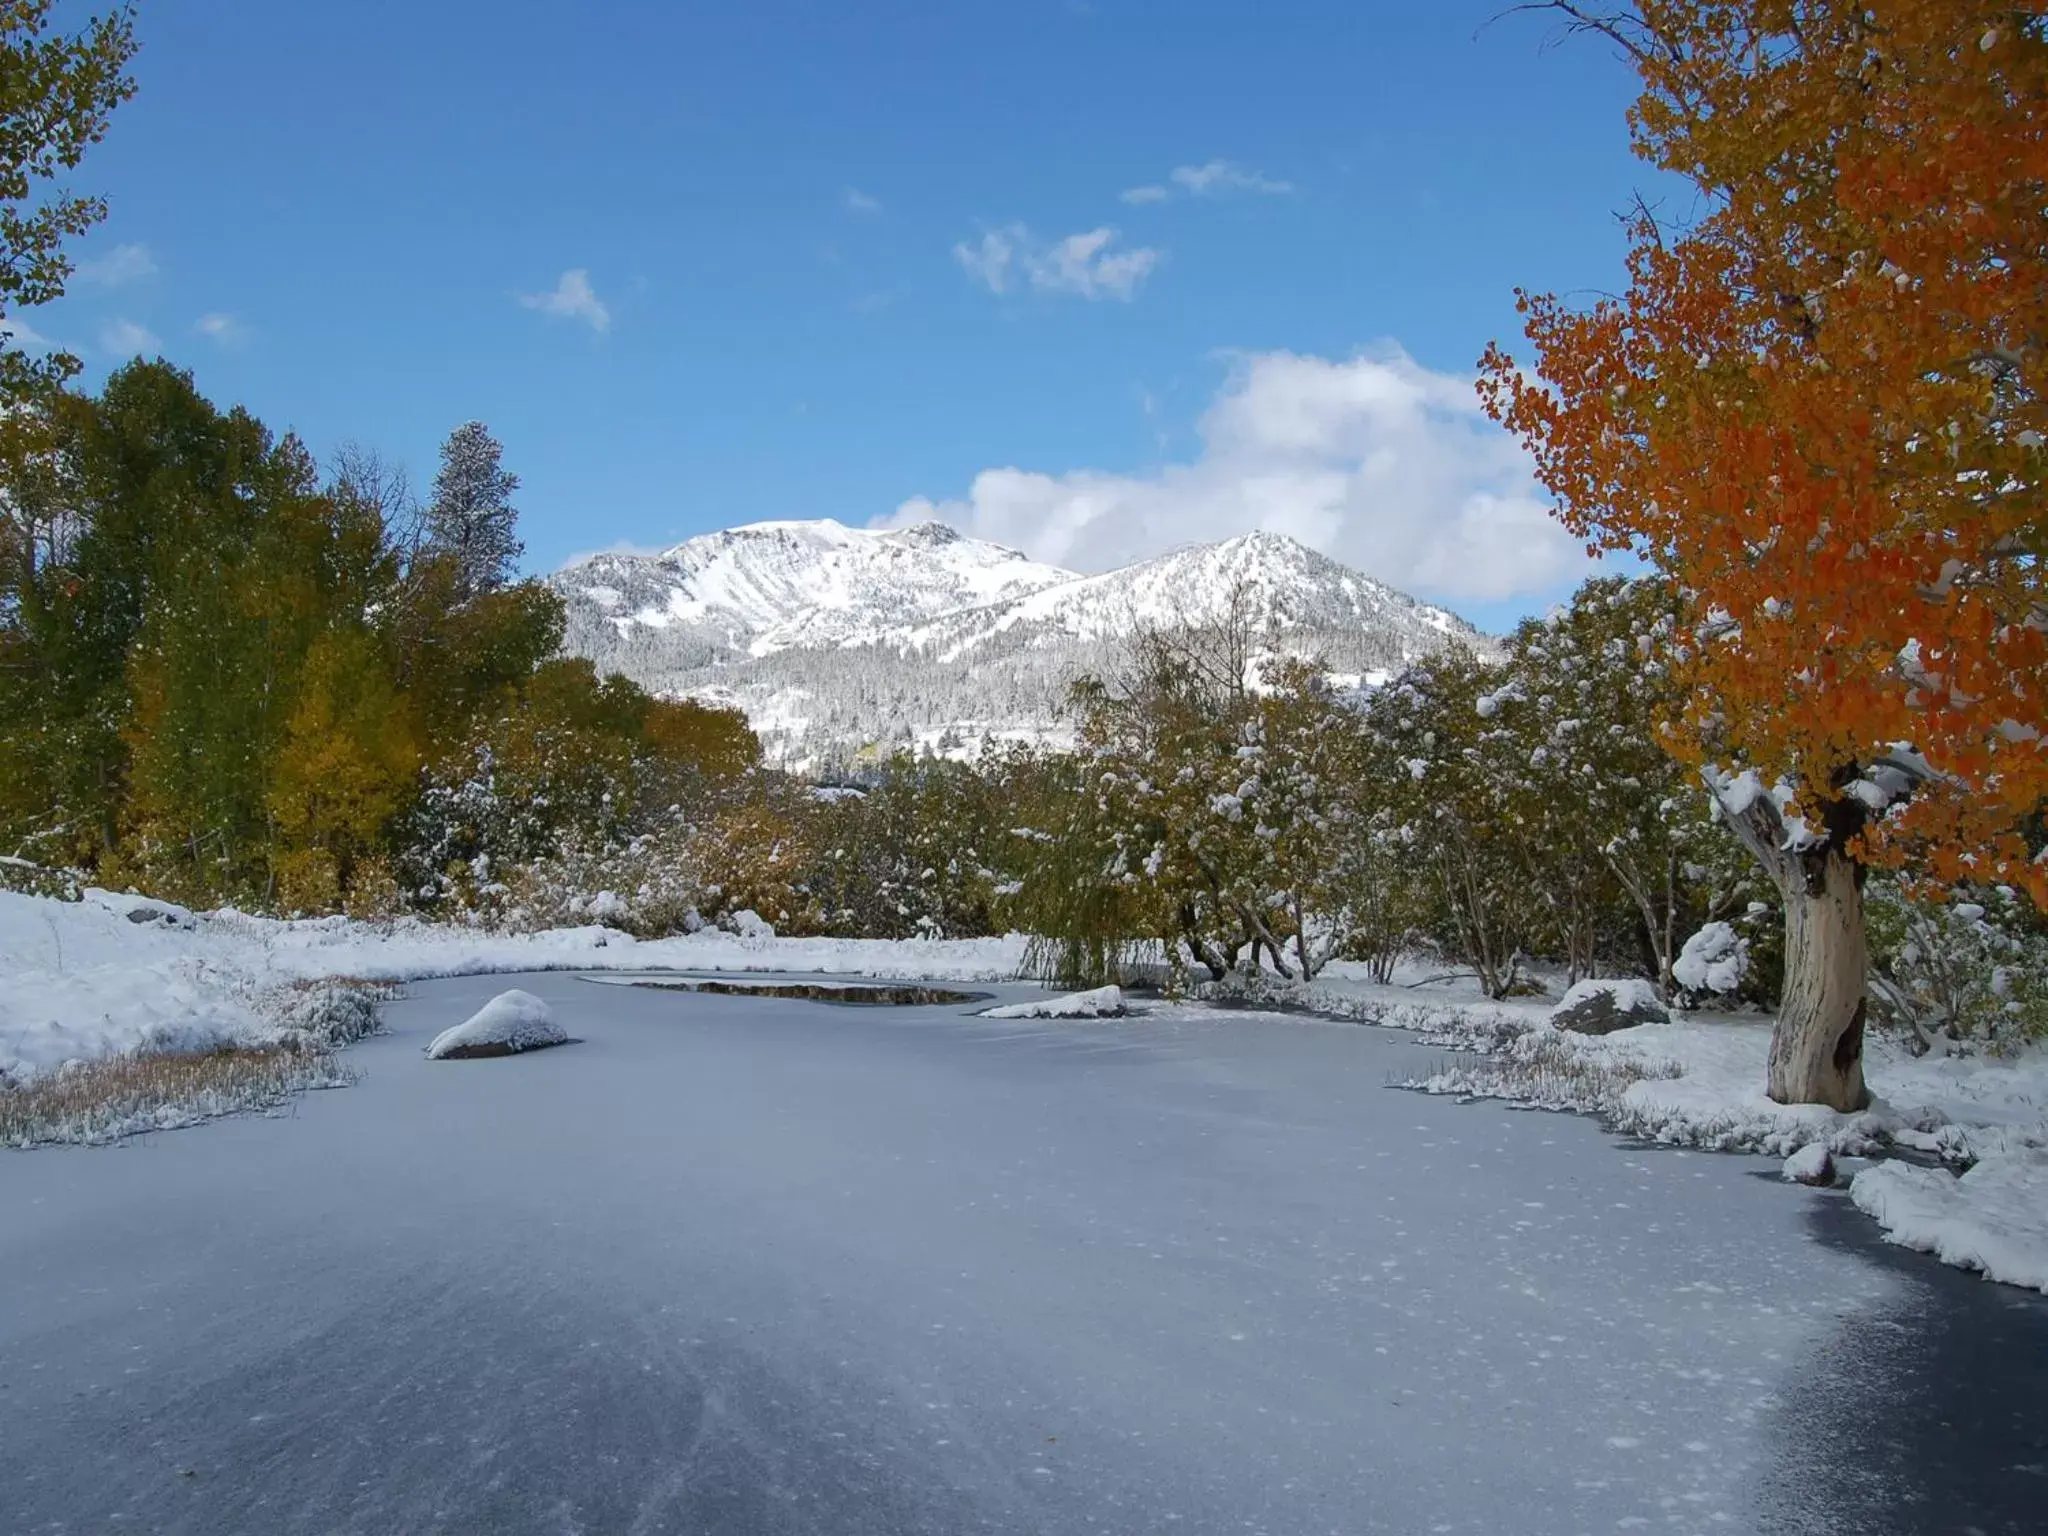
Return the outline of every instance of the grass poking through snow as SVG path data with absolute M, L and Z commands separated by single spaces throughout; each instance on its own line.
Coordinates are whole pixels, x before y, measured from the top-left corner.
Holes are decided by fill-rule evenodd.
M 122 1055 L 74 1063 L 18 1087 L 0 1087 L 0 1146 L 23 1147 L 49 1143 L 97 1144 L 148 1131 L 182 1127 L 230 1113 L 276 1108 L 306 1089 L 345 1086 L 354 1076 L 326 1052 L 289 1046 L 229 1047 L 198 1054 Z
M 1627 1055 L 1585 1053 L 1574 1049 L 1569 1039 L 1557 1033 L 1539 1032 L 1520 1037 L 1499 1054 L 1468 1061 L 1446 1062 L 1424 1079 L 1403 1084 L 1429 1093 L 1501 1099 L 1524 1106 L 1612 1115 L 1619 1113 L 1626 1090 L 1639 1081 L 1676 1078 L 1683 1074 L 1675 1064 Z
M 378 1005 L 397 993 L 394 986 L 346 977 L 286 983 L 254 999 L 255 1010 L 274 1026 L 263 1038 L 201 1051 L 139 1051 L 75 1061 L 21 1083 L 0 1074 L 0 1147 L 20 1148 L 53 1143 L 102 1144 L 144 1132 L 179 1128 L 237 1112 L 274 1110 L 305 1090 L 346 1086 L 356 1075 L 337 1061 L 338 1050 L 380 1029 Z

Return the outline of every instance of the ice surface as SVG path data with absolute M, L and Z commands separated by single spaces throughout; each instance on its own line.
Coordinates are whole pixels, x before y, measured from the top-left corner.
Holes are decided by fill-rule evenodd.
M 1595 1123 L 1387 1092 L 1440 1053 L 1390 1031 L 1170 1006 L 1124 1020 L 1027 1030 L 958 1012 L 909 1015 L 595 986 L 565 975 L 423 982 L 387 1010 L 391 1032 L 351 1049 L 359 1086 L 305 1100 L 292 1120 L 227 1120 L 110 1154 L 62 1150 L 10 1158 L 0 1173 L 0 1529 L 172 1530 L 211 1536 L 382 1536 L 395 1531 L 727 1531 L 755 1536 L 1020 1536 L 1095 1530 L 1129 1536 L 1654 1532 L 1922 1532 L 1900 1510 L 2006 1535 L 2037 1511 L 2044 1302 L 1881 1246 L 1848 1202 L 1801 1198 L 1757 1177 L 1758 1161 L 1618 1147 Z M 582 1044 L 526 1071 L 426 1069 L 418 1053 L 434 1032 L 513 983 L 541 997 Z M 1817 1216 L 1842 1215 L 1845 1236 L 1815 1241 Z

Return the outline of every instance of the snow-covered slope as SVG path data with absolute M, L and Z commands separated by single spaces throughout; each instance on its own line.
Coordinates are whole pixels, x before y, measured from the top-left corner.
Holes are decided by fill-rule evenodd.
M 709 698 L 745 709 L 775 760 L 815 765 L 897 745 L 970 752 L 985 738 L 1058 738 L 1060 705 L 1073 678 L 1114 665 L 1124 642 L 1151 627 L 1220 622 L 1234 605 L 1278 647 L 1322 656 L 1335 671 L 1371 681 L 1448 645 L 1488 653 L 1493 643 L 1456 616 L 1418 601 L 1286 537 L 1262 532 L 1179 550 L 1108 573 L 1080 576 L 935 524 L 872 532 L 823 521 L 761 523 L 694 538 L 656 556 L 602 555 L 578 562 L 551 578 L 568 605 L 567 649 L 659 692 Z
M 852 530 L 832 520 L 762 522 L 692 538 L 657 556 L 600 555 L 575 563 L 551 582 L 570 603 L 571 649 L 587 654 L 606 648 L 605 630 L 621 640 L 656 635 L 666 640 L 647 649 L 695 659 L 703 649 L 717 656 L 766 655 L 796 646 L 843 646 L 873 642 L 894 631 L 955 610 L 1003 601 L 1074 579 L 1074 573 L 1031 561 L 1015 550 L 966 537 L 933 522 L 893 531 Z
M 1257 627 L 1274 633 L 1359 630 L 1370 634 L 1390 660 L 1418 658 L 1451 639 L 1476 647 L 1484 643 L 1477 631 L 1447 611 L 1424 604 L 1282 535 L 1257 532 L 1216 543 L 1190 546 L 1104 574 L 1074 578 L 1010 600 L 949 614 L 905 632 L 904 641 L 951 660 L 1006 636 L 1048 644 L 1057 636 L 1085 642 L 1124 639 L 1148 627 L 1222 622 L 1238 604 Z

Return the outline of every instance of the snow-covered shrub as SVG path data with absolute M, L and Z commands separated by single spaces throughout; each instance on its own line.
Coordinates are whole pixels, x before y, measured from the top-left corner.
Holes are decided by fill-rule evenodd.
M 300 1042 L 319 1048 L 348 1045 L 381 1030 L 378 1004 L 392 996 L 396 989 L 387 985 L 334 979 L 289 986 L 259 1002 L 259 1011 L 273 1022 L 287 1043 Z
M 16 856 L 0 856 L 0 891 L 76 902 L 89 879 L 77 870 L 49 867 Z
M 996 933 L 999 878 L 993 864 L 1016 819 L 1017 806 L 1005 792 L 1013 763 L 990 753 L 974 764 L 898 755 L 865 773 L 866 781 L 857 792 L 841 786 L 825 793 L 815 790 L 791 804 L 791 818 L 802 830 L 804 865 L 800 877 L 822 931 L 849 936 L 943 938 Z
M 2048 938 L 2032 925 L 2024 897 L 2006 888 L 1976 894 L 1976 900 L 1921 899 L 1889 879 L 1871 881 L 1865 894 L 1872 958 L 1871 997 L 1879 1018 L 1908 1033 L 1922 1051 L 1939 1039 L 2004 1051 L 2048 1034 Z
M 653 831 L 628 839 L 607 839 L 573 833 L 563 837 L 553 854 L 517 867 L 505 876 L 509 894 L 508 925 L 522 932 L 598 923 L 647 939 L 693 931 L 704 925 L 698 910 L 709 898 L 693 847 L 693 829 L 679 817 Z
M 1673 978 L 1691 1002 L 1707 996 L 1729 997 L 1739 992 L 1750 971 L 1749 942 L 1727 921 L 1710 922 L 1687 939 L 1673 967 Z
M 721 919 L 720 926 L 739 937 L 749 939 L 772 939 L 777 935 L 774 926 L 751 908 L 742 908 L 728 913 Z

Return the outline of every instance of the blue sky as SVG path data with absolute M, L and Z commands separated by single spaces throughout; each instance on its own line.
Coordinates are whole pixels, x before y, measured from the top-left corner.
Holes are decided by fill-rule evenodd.
M 1602 45 L 1542 46 L 1552 29 L 1537 17 L 1486 22 L 1503 0 L 1150 0 L 759 0 L 747 5 L 351 0 L 350 4 L 160 3 L 141 10 L 140 91 L 77 177 L 113 203 L 67 299 L 19 318 L 104 368 L 138 347 L 187 364 L 217 401 L 240 401 L 323 452 L 356 438 L 430 478 L 438 439 L 471 416 L 488 422 L 519 475 L 530 566 L 617 543 L 644 547 L 755 518 L 831 516 L 852 524 L 932 514 L 1086 569 L 1257 523 L 1288 531 L 1493 626 L 1550 602 L 1581 573 L 1575 555 L 1543 519 L 1518 453 L 1470 418 L 1465 379 L 1489 337 L 1514 333 L 1513 286 L 1584 291 L 1619 282 L 1621 241 L 1612 215 L 1650 175 L 1624 144 L 1632 77 Z

